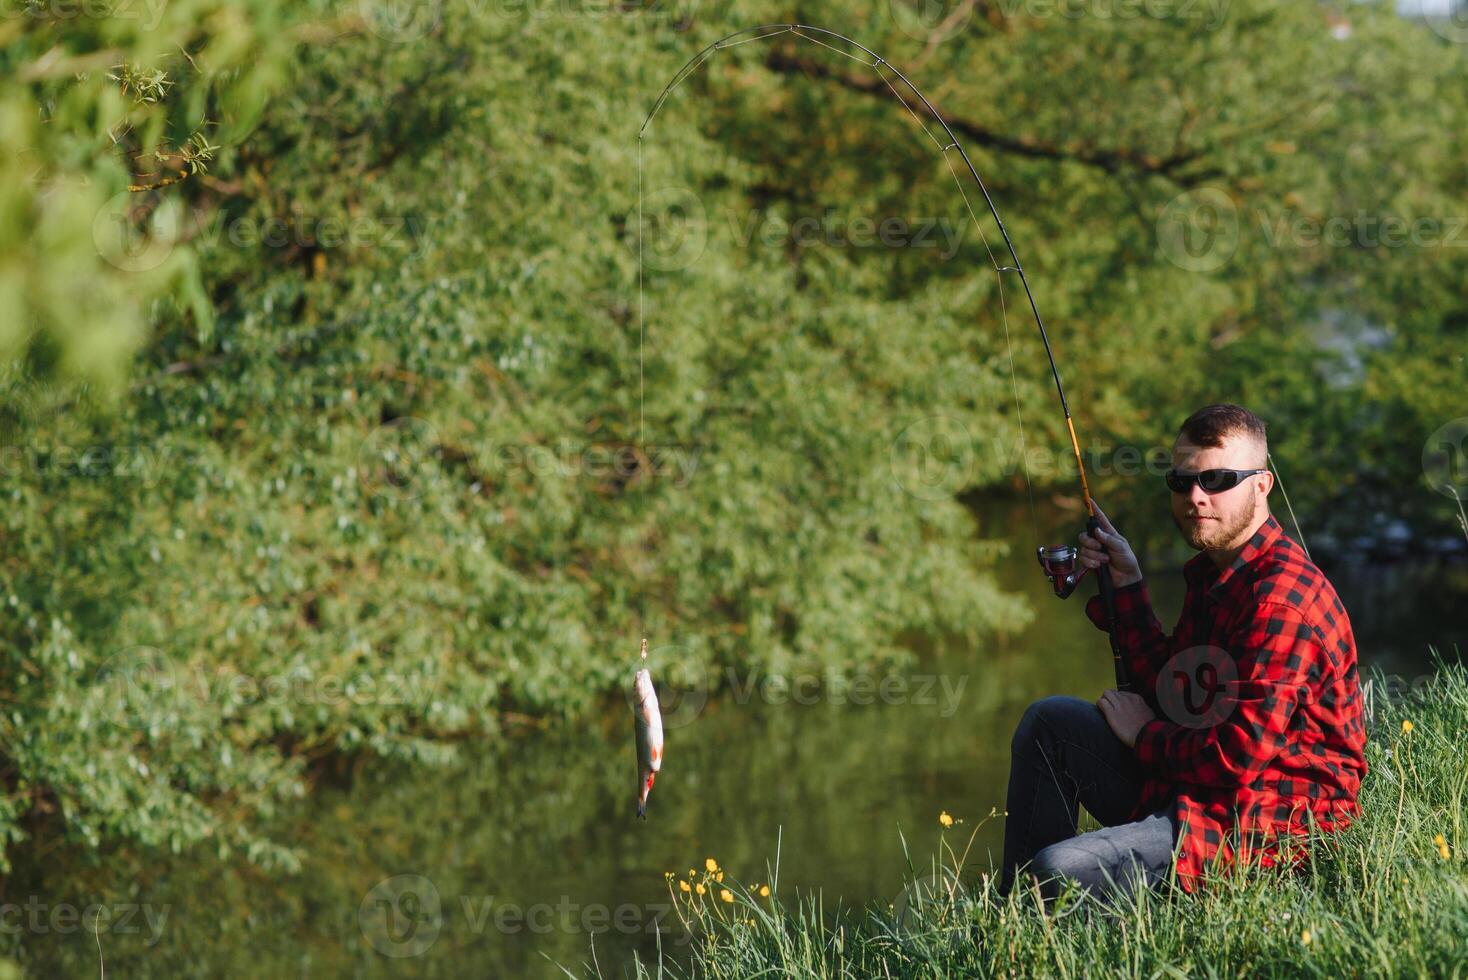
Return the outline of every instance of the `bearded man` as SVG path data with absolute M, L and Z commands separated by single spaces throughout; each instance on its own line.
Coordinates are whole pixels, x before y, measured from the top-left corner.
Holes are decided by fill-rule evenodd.
M 1081 534 L 1079 560 L 1086 569 L 1110 568 L 1114 583 L 1117 637 L 1133 691 L 1106 690 L 1096 702 L 1054 696 L 1030 704 L 1013 734 L 1001 887 L 1006 893 L 1028 874 L 1038 879 L 1043 895 L 1052 899 L 1068 879 L 1087 891 L 1116 895 L 1173 881 L 1187 891 L 1240 863 L 1299 865 L 1309 829 L 1339 830 L 1358 813 L 1357 794 L 1365 771 L 1365 734 L 1356 650 L 1349 619 L 1332 585 L 1270 513 L 1268 497 L 1273 487 L 1264 422 L 1242 406 L 1221 403 L 1199 409 L 1181 425 L 1166 478 L 1173 520 L 1196 555 L 1181 569 L 1187 588 L 1182 613 L 1171 635 L 1163 631 L 1152 609 L 1142 570 L 1128 542 L 1097 507 L 1098 531 Z M 1103 825 L 1099 830 L 1077 835 L 1080 805 Z M 1107 619 L 1098 595 L 1087 604 L 1089 618 L 1104 630 Z

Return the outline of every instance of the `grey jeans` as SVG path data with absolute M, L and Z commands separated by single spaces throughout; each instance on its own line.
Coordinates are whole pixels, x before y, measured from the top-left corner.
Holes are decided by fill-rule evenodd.
M 1140 883 L 1150 888 L 1166 880 L 1172 862 L 1176 831 L 1170 805 L 1137 821 L 1126 822 L 1140 796 L 1144 775 L 1131 750 L 1113 734 L 1096 704 L 1073 697 L 1050 697 L 1029 705 L 1012 739 L 1012 765 L 1008 790 L 1001 889 L 1006 895 L 1022 870 L 1035 875 L 1046 898 L 1054 898 L 1065 879 L 1073 879 L 1089 892 L 1123 896 L 1131 894 Z M 1104 828 L 1077 836 L 1078 805 L 1083 805 Z

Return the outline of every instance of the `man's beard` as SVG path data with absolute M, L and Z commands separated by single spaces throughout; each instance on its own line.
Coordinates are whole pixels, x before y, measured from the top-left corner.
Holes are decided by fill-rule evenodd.
M 1232 521 L 1217 520 L 1212 522 L 1196 523 L 1189 522 L 1186 517 L 1180 518 L 1174 514 L 1174 521 L 1188 544 L 1196 550 L 1217 550 L 1225 547 L 1253 522 L 1257 513 L 1258 501 L 1251 495 L 1247 509 L 1243 511 Z

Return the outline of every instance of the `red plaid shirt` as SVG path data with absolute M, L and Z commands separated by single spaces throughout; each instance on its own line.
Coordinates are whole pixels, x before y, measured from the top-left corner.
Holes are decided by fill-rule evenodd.
M 1296 863 L 1305 855 L 1297 837 L 1312 823 L 1326 830 L 1344 828 L 1358 811 L 1357 794 L 1367 768 L 1364 757 L 1365 733 L 1355 645 L 1349 619 L 1332 585 L 1271 515 L 1228 568 L 1221 570 L 1202 552 L 1184 565 L 1187 592 L 1181 615 L 1171 637 L 1162 631 L 1142 582 L 1115 590 L 1119 641 L 1134 690 L 1146 699 L 1158 716 L 1140 729 L 1134 752 L 1148 775 L 1133 820 L 1171 805 L 1179 826 L 1178 881 L 1187 892 L 1196 888 L 1206 861 L 1225 865 L 1253 860 L 1268 867 L 1283 857 Z M 1087 614 L 1104 630 L 1104 612 L 1098 595 L 1087 602 Z

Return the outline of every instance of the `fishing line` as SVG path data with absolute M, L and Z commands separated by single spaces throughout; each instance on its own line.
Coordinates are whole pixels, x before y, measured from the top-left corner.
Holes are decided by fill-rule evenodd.
M 1268 461 L 1279 485 L 1292 521 L 1295 527 L 1298 539 L 1308 558 L 1313 561 L 1299 524 L 1294 512 L 1282 477 L 1271 453 L 1267 449 L 1266 453 Z
M 1032 522 L 1032 526 L 1036 539 L 1040 537 L 1034 496 L 1027 463 L 1027 447 L 1013 355 L 1011 337 L 1007 315 L 1007 304 L 1004 291 L 1003 272 L 1012 270 L 1008 268 L 1000 268 L 961 182 L 945 148 L 943 158 L 958 188 L 966 209 L 996 270 L 996 279 L 1014 399 L 1020 440 L 1019 450 Z
M 995 273 L 1020 442 L 1020 457 L 1034 533 L 1039 538 L 1038 520 L 1031 477 L 1028 471 L 1027 446 L 1002 274 L 1009 272 L 1018 275 L 1046 352 L 1077 465 L 1083 498 L 1089 515 L 1094 519 L 1095 511 L 1073 423 L 1051 346 L 1026 274 L 988 190 L 949 124 L 915 85 L 895 66 L 853 39 L 830 30 L 799 24 L 768 24 L 736 31 L 707 45 L 687 61 L 665 85 L 637 133 L 638 195 L 639 441 L 643 439 L 645 418 L 644 377 L 645 313 L 645 284 L 643 268 L 643 162 L 642 144 L 649 127 L 673 91 L 721 49 L 789 34 L 830 50 L 875 71 L 925 135 L 934 143 L 954 180 L 968 214 L 980 237 Z M 982 195 L 1004 242 L 1012 263 L 1000 265 L 949 153 L 955 149 Z M 945 134 L 947 140 L 940 140 L 888 75 L 887 70 L 899 80 Z M 863 52 L 870 61 L 825 41 L 824 36 Z

